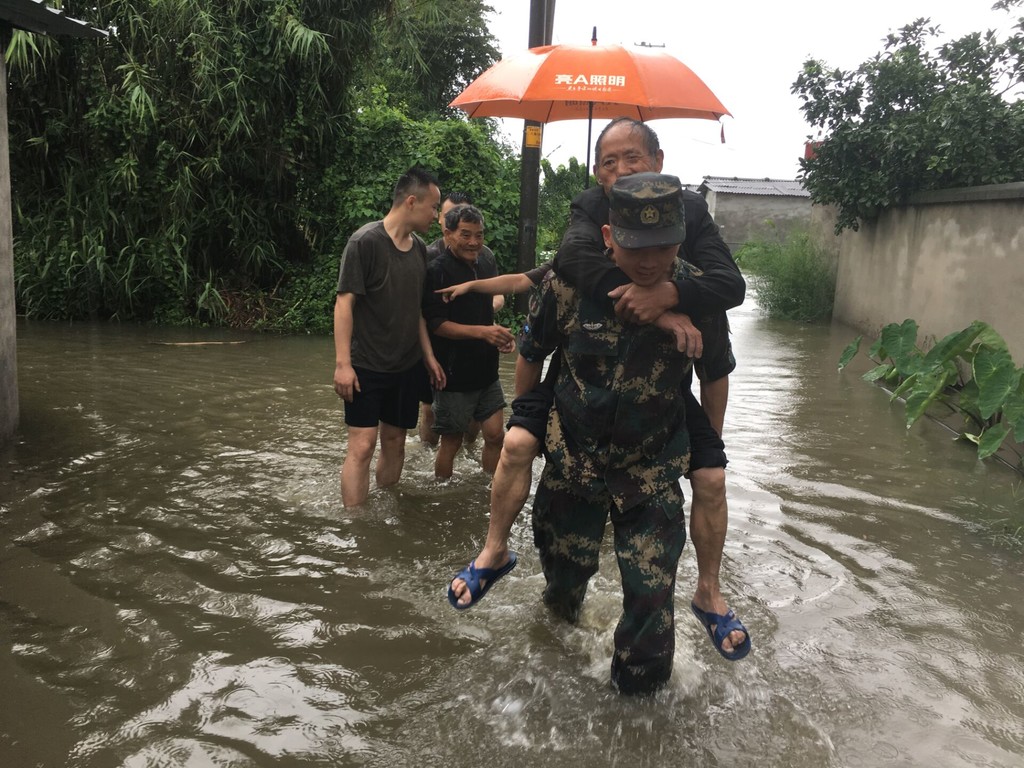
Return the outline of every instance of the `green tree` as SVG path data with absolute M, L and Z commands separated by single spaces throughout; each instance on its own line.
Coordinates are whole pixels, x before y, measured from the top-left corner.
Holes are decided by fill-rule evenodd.
M 390 0 L 234 0 L 230 2 L 115 0 L 77 11 L 93 25 L 115 31 L 107 41 L 41 41 L 22 33 L 12 40 L 10 112 L 13 180 L 17 199 L 16 225 L 18 298 L 24 312 L 53 317 L 114 316 L 125 318 L 221 314 L 226 307 L 217 285 L 270 287 L 281 278 L 284 262 L 309 252 L 303 225 L 295 217 L 294 192 L 302 175 L 331 161 L 342 126 L 353 62 L 372 45 L 372 19 L 390 7 Z
M 15 209 L 15 267 L 19 310 L 36 317 L 226 321 L 273 312 L 259 304 L 274 303 L 290 277 L 335 247 L 333 218 L 323 218 L 335 167 L 366 167 L 350 137 L 364 122 L 352 100 L 363 64 L 382 46 L 377 36 L 384 19 L 414 11 L 424 16 L 447 7 L 438 0 L 115 0 L 65 10 L 113 33 L 108 41 L 54 40 L 17 32 L 8 50 L 11 154 Z M 397 112 L 381 131 L 406 130 L 405 141 L 387 160 L 395 164 L 448 160 L 443 149 L 424 153 Z M 468 75 L 451 47 L 445 76 L 454 82 Z M 389 165 L 388 185 L 398 175 Z M 362 183 L 383 184 L 375 175 Z M 416 52 L 398 53 L 412 61 Z
M 567 166 L 561 164 L 555 169 L 548 160 L 541 159 L 543 175 L 542 183 L 539 191 L 537 251 L 542 252 L 556 252 L 568 224 L 570 204 L 573 198 L 585 188 L 585 176 L 582 164 L 577 158 L 571 157 Z
M 300 189 L 299 200 L 303 220 L 309 223 L 309 236 L 318 244 L 313 260 L 297 269 L 281 287 L 281 301 L 266 323 L 280 330 L 330 331 L 340 255 L 350 234 L 367 222 L 382 217 L 390 207 L 392 187 L 396 178 L 411 165 L 418 164 L 436 172 L 442 189 L 459 189 L 469 194 L 485 215 L 486 241 L 494 252 L 501 272 L 515 271 L 519 189 L 519 159 L 512 149 L 495 138 L 490 121 L 415 119 L 393 105 L 386 91 L 381 86 L 360 96 L 339 146 L 338 159 Z M 435 227 L 428 240 L 441 234 Z
M 1003 41 L 993 32 L 975 33 L 935 46 L 940 30 L 921 18 L 887 37 L 883 51 L 850 72 L 829 68 L 822 61 L 808 60 L 792 89 L 800 98 L 807 121 L 826 135 L 813 158 L 801 161 L 803 180 L 815 203 L 838 206 L 837 233 L 874 217 L 880 209 L 904 202 L 910 194 L 920 191 L 1024 180 L 1024 102 L 1018 99 L 1024 79 L 1024 20 L 1018 20 L 1014 32 Z M 1020 0 L 1005 0 L 996 7 L 1009 8 L 1020 4 Z
M 487 28 L 485 17 L 494 10 L 482 0 L 449 0 L 445 2 L 424 2 L 420 0 L 398 0 L 390 12 L 381 16 L 375 26 L 376 44 L 361 62 L 359 81 L 366 88 L 383 85 L 393 103 L 403 105 L 407 113 L 416 118 L 431 115 L 460 116 L 462 112 L 448 108 L 448 104 L 472 81 L 499 58 L 498 44 Z

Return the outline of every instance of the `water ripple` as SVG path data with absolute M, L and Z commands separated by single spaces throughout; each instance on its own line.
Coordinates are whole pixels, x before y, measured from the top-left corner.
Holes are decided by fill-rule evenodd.
M 26 437 L 2 454 L 10 469 L 0 490 L 0 519 L 8 544 L 0 553 L 0 611 L 15 684 L 26 708 L 40 713 L 37 739 L 75 744 L 64 764 L 77 768 L 111 765 L 537 765 L 718 766 L 750 763 L 795 768 L 875 768 L 880 764 L 1015 767 L 1024 755 L 1024 658 L 1014 644 L 1024 620 L 1018 559 L 987 534 L 989 522 L 1012 519 L 1021 509 L 1006 476 L 950 442 L 948 433 L 922 424 L 909 432 L 885 393 L 834 369 L 844 332 L 767 322 L 745 309 L 734 315 L 737 358 L 725 430 L 729 451 L 730 528 L 723 559 L 723 590 L 753 635 L 754 650 L 741 664 L 723 661 L 686 609 L 697 574 L 691 546 L 686 548 L 678 576 L 673 677 L 667 688 L 649 700 L 621 698 L 607 684 L 622 591 L 609 541 L 577 626 L 556 622 L 539 602 L 544 585 L 527 514 L 512 529 L 521 564 L 474 610 L 456 614 L 446 603 L 445 583 L 481 547 L 488 517 L 489 480 L 479 469 L 479 445 L 457 460 L 453 482 L 433 480 L 433 452 L 409 438 L 404 479 L 355 510 L 341 507 L 337 477 L 345 446 L 341 408 L 330 386 L 330 339 L 244 337 L 186 330 L 32 326 L 19 340 Z M 148 343 L 180 339 L 246 341 L 240 345 L 178 347 Z M 54 365 L 79 372 L 71 384 L 55 385 Z M 10 711 L 0 710 L 0 734 L 10 727 Z

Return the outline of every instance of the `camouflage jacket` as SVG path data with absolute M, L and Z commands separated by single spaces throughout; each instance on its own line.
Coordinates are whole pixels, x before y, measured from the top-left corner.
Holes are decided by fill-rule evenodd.
M 606 491 L 620 510 L 626 510 L 675 483 L 688 470 L 689 450 L 682 386 L 692 366 L 691 359 L 676 350 L 672 337 L 654 326 L 620 322 L 609 309 L 586 297 L 553 274 L 544 282 L 541 293 L 532 308 L 520 351 L 527 360 L 538 361 L 557 350 L 561 357 L 559 374 L 555 384 L 555 405 L 549 416 L 546 440 L 547 459 L 577 494 L 593 498 Z M 677 275 L 696 269 L 677 259 Z

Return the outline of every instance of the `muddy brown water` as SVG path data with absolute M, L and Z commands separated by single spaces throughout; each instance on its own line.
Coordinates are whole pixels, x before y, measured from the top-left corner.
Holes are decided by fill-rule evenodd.
M 1019 478 L 998 464 L 983 463 L 935 423 L 904 429 L 902 408 L 858 376 L 868 363 L 837 374 L 835 362 L 853 332 L 767 321 L 749 304 L 732 314 L 737 358 L 726 425 L 731 516 L 725 561 L 725 591 L 754 636 L 753 654 L 736 665 L 721 660 L 686 609 L 696 572 L 689 544 L 680 567 L 674 678 L 669 688 L 648 701 L 619 697 L 607 687 L 608 667 L 620 596 L 614 558 L 605 556 L 576 628 L 552 620 L 539 603 L 542 581 L 525 514 L 513 530 L 521 565 L 474 610 L 457 615 L 444 600 L 446 580 L 481 546 L 489 492 L 476 455 L 458 459 L 455 481 L 439 486 L 432 478 L 432 454 L 411 437 L 404 479 L 355 512 L 341 508 L 337 474 L 344 443 L 341 409 L 331 387 L 332 340 L 100 325 L 18 323 L 22 425 L 16 442 L 0 452 L 0 766 L 127 766 L 630 766 L 1024 766 L 1024 673 L 1020 554 L 997 533 L 1023 523 Z

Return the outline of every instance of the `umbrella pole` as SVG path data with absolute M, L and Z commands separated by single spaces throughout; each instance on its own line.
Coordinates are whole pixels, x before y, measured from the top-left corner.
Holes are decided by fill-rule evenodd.
M 591 149 L 592 118 L 593 112 L 593 102 L 588 102 L 588 123 L 586 164 L 584 168 L 584 189 L 589 188 Z

